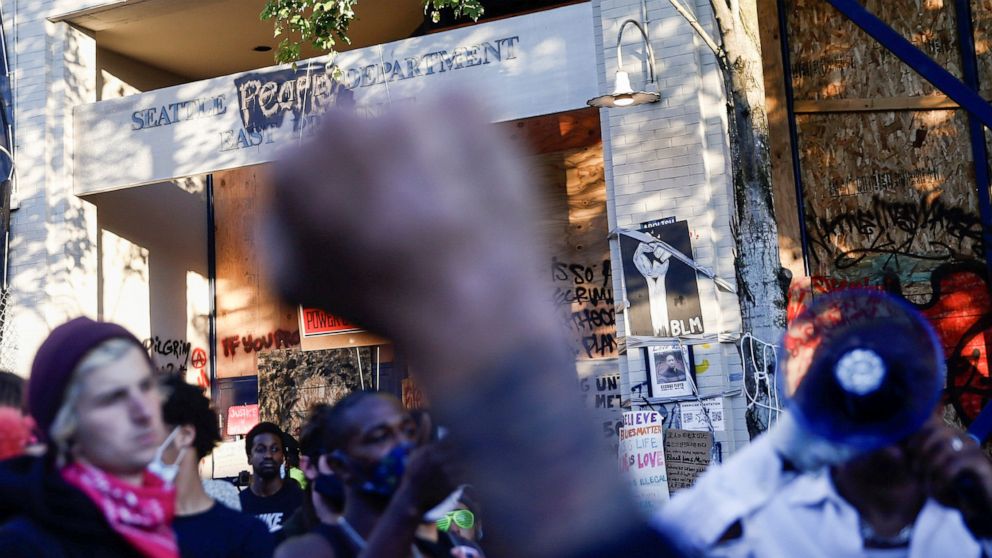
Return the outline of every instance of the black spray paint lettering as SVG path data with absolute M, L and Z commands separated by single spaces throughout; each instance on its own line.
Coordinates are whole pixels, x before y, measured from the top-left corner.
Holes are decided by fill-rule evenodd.
M 553 298 L 555 304 L 587 303 L 594 305 L 601 303 L 607 303 L 612 304 L 614 300 L 612 288 L 593 288 L 579 287 L 564 289 L 556 286 Z
M 582 337 L 582 348 L 585 350 L 587 357 L 591 358 L 595 356 L 603 357 L 615 353 L 617 349 L 617 340 L 613 334 L 594 334 Z
M 610 284 L 611 274 L 610 260 L 604 260 L 598 268 L 576 263 L 560 262 L 557 257 L 553 257 L 551 267 L 552 275 L 552 279 L 556 281 L 567 281 L 577 285 L 591 284 L 595 283 L 602 287 L 606 287 Z M 601 279 L 597 280 L 597 273 Z
M 159 355 L 169 357 L 173 357 L 183 365 L 187 365 L 191 349 L 191 343 L 181 339 L 165 339 L 154 336 L 143 341 L 143 345 L 152 357 Z
M 831 218 L 818 217 L 814 212 L 809 212 L 808 223 L 814 258 L 819 261 L 825 253 L 837 269 L 845 269 L 855 266 L 868 257 L 880 255 L 894 255 L 932 261 L 948 261 L 958 259 L 981 259 L 981 223 L 974 212 L 944 204 L 939 198 L 931 203 L 922 197 L 918 203 L 885 201 L 875 197 L 870 208 L 860 209 Z M 934 240 L 925 242 L 931 253 L 921 253 L 912 246 L 925 234 Z M 852 246 L 850 235 L 860 235 L 864 239 Z
M 620 381 L 620 375 L 614 375 L 612 376 L 601 376 L 596 379 L 596 391 L 612 391 L 619 389 Z M 589 383 L 589 378 L 581 378 L 579 381 L 579 388 L 583 391 L 588 391 L 592 388 L 592 384 Z
M 600 308 L 586 309 L 570 313 L 571 317 L 569 321 L 569 328 L 576 332 L 591 330 L 601 327 L 615 326 L 615 309 L 611 307 L 609 308 Z
M 245 130 L 252 132 L 275 127 L 281 127 L 287 113 L 293 116 L 293 130 L 297 132 L 305 122 L 306 115 L 323 113 L 329 107 L 340 103 L 349 104 L 353 101 L 353 95 L 345 91 L 341 83 L 333 79 L 331 73 L 321 65 L 310 67 L 302 66 L 292 69 L 250 73 L 234 80 L 237 89 L 241 120 Z

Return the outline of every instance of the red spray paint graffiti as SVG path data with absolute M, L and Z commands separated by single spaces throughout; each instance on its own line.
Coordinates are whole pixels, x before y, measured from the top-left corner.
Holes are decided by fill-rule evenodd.
M 915 305 L 929 320 L 940 339 L 947 365 L 947 383 L 944 396 L 945 402 L 953 406 L 964 423 L 969 424 L 992 398 L 992 380 L 990 376 L 988 357 L 992 348 L 992 299 L 985 269 L 980 263 L 959 262 L 941 265 L 931 275 L 932 296 L 929 301 Z M 795 279 L 790 289 L 787 314 L 790 321 L 799 315 L 817 295 L 852 288 L 875 288 L 901 296 L 901 286 L 897 278 L 887 277 L 884 286 L 871 284 L 869 278 L 853 281 L 821 277 Z

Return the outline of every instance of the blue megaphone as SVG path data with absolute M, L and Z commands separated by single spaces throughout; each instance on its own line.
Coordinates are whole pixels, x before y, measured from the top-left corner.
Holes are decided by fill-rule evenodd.
M 878 291 L 857 289 L 843 291 L 817 298 L 811 306 L 790 323 L 781 343 L 778 387 L 800 430 L 844 449 L 839 454 L 850 455 L 872 451 L 899 441 L 919 429 L 936 408 L 945 381 L 946 365 L 938 338 L 926 319 L 908 303 Z

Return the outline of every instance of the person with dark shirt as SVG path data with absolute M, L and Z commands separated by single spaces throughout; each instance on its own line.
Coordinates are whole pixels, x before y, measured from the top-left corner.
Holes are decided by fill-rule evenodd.
M 243 511 L 254 515 L 263 521 L 273 534 L 281 531 L 283 522 L 287 519 L 302 505 L 303 491 L 295 481 L 286 482 L 281 475 L 281 468 L 285 462 L 285 439 L 283 431 L 275 424 L 268 422 L 260 422 L 249 431 L 246 437 L 246 451 L 253 473 L 248 489 L 242 491 L 240 497 Z
M 306 479 L 303 504 L 298 511 L 283 523 L 282 535 L 286 539 L 308 533 L 321 523 L 335 524 L 340 517 L 344 507 L 344 488 L 339 478 L 335 476 L 323 455 L 324 434 L 327 428 L 325 419 L 332 407 L 326 404 L 318 404 L 311 408 L 309 415 L 301 430 L 300 441 L 300 467 Z
M 266 525 L 248 514 L 233 510 L 206 495 L 198 471 L 198 463 L 210 453 L 221 439 L 217 417 L 210 407 L 210 401 L 199 388 L 189 385 L 178 377 L 170 377 L 165 383 L 168 398 L 163 406 L 163 421 L 171 432 L 165 443 L 159 459 L 154 460 L 161 475 L 174 477 L 176 492 L 176 515 L 173 524 L 182 558 L 268 558 L 273 554 L 275 542 Z
M 450 557 L 455 547 L 465 547 L 459 552 L 481 557 L 481 552 L 471 542 L 453 533 L 440 533 L 434 524 L 425 523 L 424 515 L 453 490 L 447 452 L 439 444 L 415 445 L 423 442 L 418 424 L 394 396 L 373 392 L 355 392 L 345 397 L 327 412 L 316 415 L 314 419 L 324 421 L 321 461 L 327 462 L 344 485 L 344 514 L 331 522 L 323 521 L 308 534 L 288 540 L 277 548 L 276 558 L 304 556 L 311 558 L 353 558 L 360 555 L 381 558 L 408 555 L 413 547 L 423 557 Z
M 171 526 L 175 497 L 169 482 L 148 470 L 164 437 L 160 396 L 153 365 L 141 342 L 122 326 L 81 317 L 56 327 L 37 351 L 27 389 L 27 406 L 46 445 L 44 457 L 21 456 L 0 462 L 0 554 L 6 558 L 128 558 L 146 556 L 177 558 L 180 552 Z

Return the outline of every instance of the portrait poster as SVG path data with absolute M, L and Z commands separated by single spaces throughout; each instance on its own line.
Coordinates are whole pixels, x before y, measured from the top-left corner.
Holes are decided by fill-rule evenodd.
M 649 380 L 649 392 L 651 397 L 660 398 L 669 398 L 689 396 L 694 394 L 693 386 L 695 381 L 689 347 L 675 343 L 663 345 L 647 347 Z
M 626 299 L 629 304 L 626 314 L 628 335 L 646 337 L 674 337 L 704 333 L 704 324 L 695 269 L 658 244 L 649 244 L 621 233 L 619 237 L 623 270 L 623 280 Z M 656 221 L 642 224 L 640 231 L 662 241 L 689 259 L 693 258 L 689 229 L 687 221 Z

